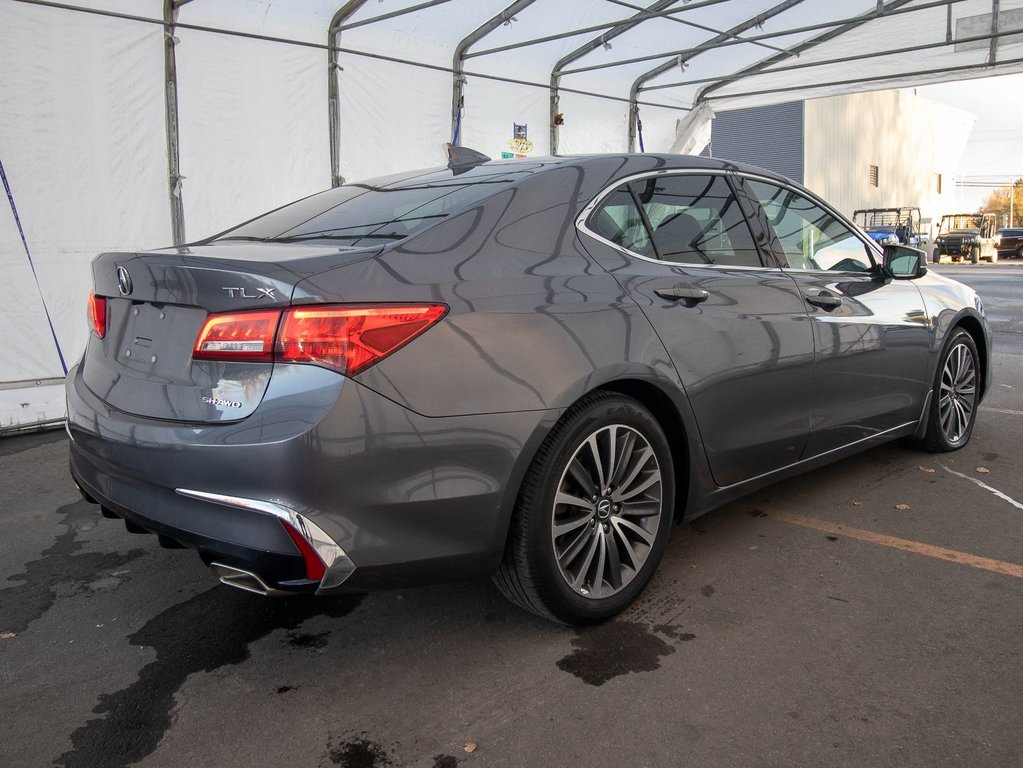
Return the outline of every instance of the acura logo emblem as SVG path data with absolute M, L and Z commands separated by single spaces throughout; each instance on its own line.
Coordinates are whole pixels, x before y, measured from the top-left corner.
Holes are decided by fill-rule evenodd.
M 126 296 L 131 294 L 133 289 L 132 280 L 126 268 L 122 266 L 118 266 L 116 271 L 117 277 L 118 288 L 121 294 Z

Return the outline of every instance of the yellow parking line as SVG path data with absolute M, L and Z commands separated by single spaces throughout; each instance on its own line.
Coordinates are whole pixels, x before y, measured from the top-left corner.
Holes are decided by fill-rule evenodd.
M 814 519 L 783 512 L 772 512 L 767 516 L 789 523 L 830 533 L 906 551 L 1002 574 L 1023 578 L 1023 565 L 1006 562 L 978 556 L 963 552 L 847 526 L 823 520 Z

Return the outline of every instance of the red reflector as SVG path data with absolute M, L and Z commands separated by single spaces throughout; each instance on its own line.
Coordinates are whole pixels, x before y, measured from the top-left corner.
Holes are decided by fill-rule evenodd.
M 373 365 L 431 327 L 447 313 L 447 306 L 430 305 L 382 306 L 314 306 L 293 308 L 285 313 L 277 346 L 277 359 L 292 362 L 307 362 L 335 369 L 351 377 Z
M 305 562 L 306 578 L 314 581 L 318 581 L 322 580 L 326 569 L 325 564 L 308 541 L 306 541 L 296 529 L 281 519 L 281 523 L 286 531 L 298 548 Z
M 272 310 L 212 315 L 208 318 L 198 337 L 192 355 L 195 359 L 254 361 L 272 362 L 275 334 L 280 314 L 280 310 Z
M 92 291 L 90 291 L 88 300 L 87 313 L 90 329 L 97 337 L 101 339 L 105 337 L 107 318 L 107 311 L 106 298 L 102 296 L 98 296 Z

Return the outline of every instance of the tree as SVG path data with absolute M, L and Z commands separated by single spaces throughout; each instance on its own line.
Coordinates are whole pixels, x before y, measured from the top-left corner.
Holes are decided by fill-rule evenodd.
M 1010 212 L 1010 185 L 993 190 L 984 201 L 981 208 L 983 212 L 992 212 L 998 216 L 998 225 L 1002 227 L 1003 215 L 1008 219 Z M 1012 198 L 1012 220 L 1009 226 L 1020 226 L 1020 222 L 1023 222 L 1023 178 L 1019 178 L 1011 186 Z

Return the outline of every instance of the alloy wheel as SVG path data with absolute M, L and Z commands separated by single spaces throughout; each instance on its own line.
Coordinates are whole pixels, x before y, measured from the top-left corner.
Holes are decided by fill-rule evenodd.
M 640 432 L 626 425 L 614 424 L 595 430 L 577 447 L 561 477 L 553 506 L 552 529 L 554 552 L 561 575 L 573 591 L 588 598 L 606 598 L 619 592 L 636 576 L 649 556 L 660 525 L 663 492 L 661 470 L 652 446 Z
M 977 392 L 976 386 L 977 380 L 976 362 L 970 349 L 963 343 L 957 343 L 951 348 L 946 356 L 939 387 L 939 413 L 942 431 L 947 441 L 952 444 L 960 443 L 968 432 L 976 402 Z

